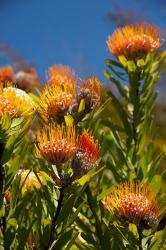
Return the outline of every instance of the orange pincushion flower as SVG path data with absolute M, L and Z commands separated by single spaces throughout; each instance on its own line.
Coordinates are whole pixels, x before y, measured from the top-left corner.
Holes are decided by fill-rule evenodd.
M 2 82 L 7 81 L 5 82 L 9 81 L 12 81 L 14 76 L 14 72 L 13 68 L 9 65 L 8 65 L 4 67 L 1 67 L 0 70 L 0 81 Z
M 140 225 L 147 229 L 153 227 L 157 224 L 159 212 L 158 206 L 155 199 L 155 196 L 150 187 L 148 184 L 143 184 L 139 182 L 125 182 L 114 188 L 112 192 L 107 196 L 102 201 L 106 208 L 113 212 L 116 216 L 122 220 L 134 223 L 138 226 Z
M 41 116 L 45 121 L 46 122 L 48 122 L 50 118 L 57 119 L 57 120 L 61 117 L 62 117 L 66 114 L 73 103 L 74 101 L 74 93 L 69 92 L 65 87 L 64 85 L 63 89 L 59 86 L 53 86 L 46 85 L 46 86 L 40 96 L 39 111 L 39 112 Z
M 48 69 L 49 80 L 48 81 L 50 85 L 55 86 L 66 86 L 64 87 L 70 89 L 70 91 L 74 91 L 75 93 L 76 85 L 76 79 L 75 72 L 69 67 L 65 65 L 58 64 L 53 66 Z
M 41 188 L 41 186 L 44 182 L 44 176 L 42 172 L 42 171 L 36 174 L 38 175 L 36 176 L 35 173 L 29 170 L 20 170 L 19 173 L 21 179 L 20 180 L 20 185 L 22 189 L 23 192 L 28 191 L 30 192 L 34 190 L 34 188 L 39 189 Z M 38 176 L 38 179 L 37 177 Z
M 158 49 L 161 45 L 160 30 L 156 27 L 149 24 L 141 23 L 134 25 L 127 25 L 121 28 L 116 29 L 112 35 L 108 38 L 107 44 L 110 51 L 113 55 L 117 57 L 122 55 L 126 57 L 128 59 L 134 59 L 139 58 L 144 56 L 148 53 L 152 52 Z
M 22 90 L 18 89 L 14 87 L 7 87 L 2 89 L 1 90 L 1 95 L 8 100 L 8 102 L 12 105 L 14 110 L 15 110 L 15 116 L 17 117 L 29 115 L 33 113 L 34 111 L 34 104 L 31 98 L 27 93 Z
M 76 135 L 75 128 L 71 126 L 65 127 L 64 125 L 58 126 L 51 125 L 45 127 L 38 131 L 37 136 L 37 141 L 36 145 L 40 153 L 45 159 L 53 164 L 60 164 L 64 163 L 72 158 L 75 153 L 76 149 Z

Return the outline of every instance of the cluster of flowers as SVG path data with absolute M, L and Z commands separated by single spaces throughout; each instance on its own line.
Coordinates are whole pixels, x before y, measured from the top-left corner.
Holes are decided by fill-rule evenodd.
M 53 172 L 52 177 L 58 185 L 65 185 L 86 174 L 91 168 L 95 166 L 99 157 L 99 146 L 97 141 L 94 141 L 93 137 L 84 128 L 81 135 L 78 134 L 77 129 L 77 123 L 83 119 L 94 107 L 100 103 L 101 84 L 98 78 L 94 77 L 78 82 L 74 71 L 67 66 L 63 65 L 56 65 L 48 69 L 48 83 L 39 91 L 39 97 L 34 100 L 24 90 L 29 91 L 34 89 L 37 85 L 37 74 L 35 75 L 35 71 L 24 72 L 24 80 L 22 77 L 22 85 L 20 85 L 17 76 L 21 75 L 21 71 L 14 75 L 14 71 L 11 66 L 0 68 L 0 78 L 1 82 L 0 95 L 0 119 L 6 112 L 10 117 L 12 119 L 32 115 L 32 116 L 36 114 L 39 119 L 40 128 L 34 132 L 36 139 L 35 144 L 38 154 L 46 160 L 57 167 L 58 176 Z M 19 174 L 23 183 L 27 190 L 31 191 L 33 186 L 40 188 L 40 184 L 38 180 L 35 181 L 36 175 L 28 170 L 20 170 Z M 72 173 L 69 174 L 64 165 L 70 166 Z M 40 171 L 41 182 L 44 183 L 43 178 L 44 175 Z M 14 84 L 8 82 L 14 80 Z M 25 174 L 27 177 L 25 180 Z

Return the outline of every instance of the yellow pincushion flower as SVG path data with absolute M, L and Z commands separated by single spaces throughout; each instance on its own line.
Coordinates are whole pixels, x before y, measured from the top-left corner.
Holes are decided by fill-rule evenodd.
M 72 158 L 76 151 L 76 132 L 74 127 L 70 126 L 65 127 L 64 125 L 58 126 L 52 125 L 52 124 L 48 126 L 41 129 L 37 132 L 37 140 L 36 145 L 39 152 L 46 160 L 53 164 L 60 164 L 64 163 L 70 159 Z
M 139 182 L 125 182 L 114 188 L 110 194 L 104 198 L 102 202 L 106 207 L 109 210 L 114 213 L 117 217 L 123 221 L 127 221 L 135 224 L 138 226 L 140 225 L 146 229 L 154 227 L 157 224 L 159 212 L 158 206 L 156 202 L 155 196 L 150 187 L 148 184 L 144 184 Z
M 126 58 L 130 60 L 139 58 L 143 57 L 148 54 L 148 53 L 153 52 L 158 49 L 161 45 L 161 41 L 160 32 L 159 28 L 156 27 L 152 25 L 143 23 L 138 23 L 140 24 L 132 25 L 127 25 L 121 28 L 117 28 L 112 35 L 108 37 L 107 43 L 109 50 L 113 55 L 117 57 L 122 55 L 126 57 Z
M 41 170 L 38 174 L 37 172 L 37 176 L 36 176 L 34 172 L 29 170 L 20 170 L 19 173 L 21 179 L 20 180 L 20 185 L 22 189 L 23 192 L 28 191 L 30 192 L 34 190 L 35 189 L 40 189 L 42 185 L 43 183 L 44 185 L 44 175 L 42 171 Z M 38 176 L 38 178 L 36 177 Z
M 64 85 L 63 88 L 59 86 L 53 86 L 46 85 L 40 96 L 39 108 L 38 110 L 41 116 L 44 120 L 46 122 L 47 122 L 51 119 L 55 119 L 58 120 L 62 118 L 68 111 L 74 102 L 75 94 L 74 92 L 68 91 L 68 87 L 67 89 Z
M 6 113 L 12 118 L 16 115 L 16 111 L 14 106 L 8 101 L 8 99 L 1 95 L 0 96 L 0 120 L 4 114 L 5 113 Z
M 29 115 L 33 113 L 34 111 L 34 106 L 35 106 L 30 96 L 22 90 L 18 89 L 14 87 L 8 87 L 2 88 L 1 86 L 0 91 L 1 98 L 5 98 L 9 104 L 13 107 L 14 112 L 10 112 L 14 114 L 14 117 L 19 117 Z M 10 114 L 9 111 L 8 113 Z
M 75 72 L 69 67 L 65 65 L 58 64 L 53 66 L 48 69 L 48 73 L 49 77 L 48 82 L 51 86 L 61 86 L 63 89 L 64 85 L 66 90 L 68 87 L 68 91 L 73 92 L 71 91 L 75 92 L 76 88 L 76 79 Z

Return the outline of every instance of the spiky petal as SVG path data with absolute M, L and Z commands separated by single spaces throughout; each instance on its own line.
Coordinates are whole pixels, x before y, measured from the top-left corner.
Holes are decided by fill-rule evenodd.
M 110 194 L 104 198 L 102 202 L 106 207 L 109 210 L 115 214 L 119 219 L 123 221 L 127 221 L 135 224 L 138 226 L 142 225 L 141 226 L 147 229 L 153 227 L 157 224 L 159 212 L 158 206 L 155 199 L 155 196 L 150 187 L 148 184 L 144 184 L 140 182 L 125 182 L 114 188 Z
M 126 57 L 126 58 L 130 60 L 139 58 L 143 57 L 149 53 L 152 52 L 156 51 L 161 45 L 161 41 L 160 32 L 159 28 L 156 27 L 152 25 L 143 23 L 139 23 L 135 25 L 127 25 L 121 28 L 117 28 L 112 35 L 108 37 L 107 43 L 109 50 L 113 55 L 117 57 L 122 55 Z

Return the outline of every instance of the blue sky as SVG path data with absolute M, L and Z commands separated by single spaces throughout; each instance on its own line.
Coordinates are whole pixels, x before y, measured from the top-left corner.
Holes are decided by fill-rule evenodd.
M 16 51 L 19 55 L 23 57 L 30 63 L 35 66 L 43 81 L 48 67 L 57 63 L 66 64 L 72 67 L 80 77 L 85 77 L 91 75 L 98 75 L 102 80 L 104 79 L 103 72 L 105 58 L 109 58 L 109 53 L 106 46 L 106 38 L 112 32 L 117 25 L 106 19 L 106 15 L 109 11 L 113 11 L 116 4 L 125 9 L 134 8 L 136 17 L 144 17 L 145 21 L 153 22 L 163 28 L 165 27 L 166 5 L 164 0 L 139 1 L 123 0 L 116 1 L 106 0 L 19 0 L 0 0 L 0 15 L 1 19 L 0 26 L 1 33 L 0 38 L 0 43 L 4 43 Z M 0 52 L 0 65 L 8 62 L 5 55 Z

